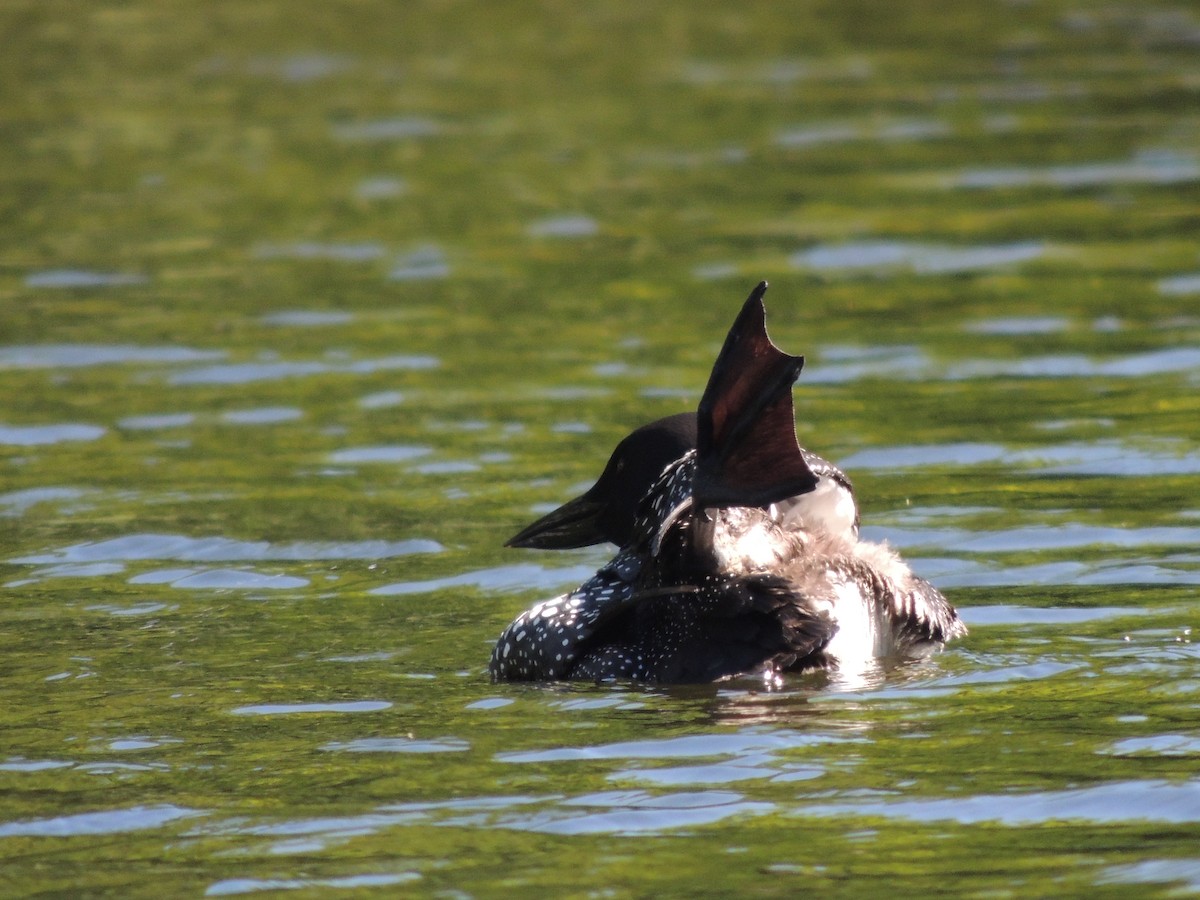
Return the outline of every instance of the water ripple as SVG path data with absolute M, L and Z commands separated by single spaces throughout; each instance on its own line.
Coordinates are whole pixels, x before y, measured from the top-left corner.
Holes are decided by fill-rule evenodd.
M 91 344 L 36 344 L 32 345 L 13 345 L 0 347 L 0 368 L 13 369 L 74 368 L 107 365 L 136 364 L 169 364 L 202 362 L 225 358 L 226 352 L 219 350 L 201 350 L 180 346 L 158 346 Z
M 185 427 L 193 423 L 196 418 L 195 414 L 189 413 L 172 413 L 168 414 L 156 414 L 126 417 L 118 420 L 117 426 L 125 430 L 155 430 Z
M 287 310 L 264 315 L 261 320 L 264 324 L 287 327 L 317 327 L 343 325 L 352 322 L 354 318 L 353 314 L 345 311 L 317 310 Z
M 240 541 L 222 537 L 195 538 L 179 535 L 147 533 L 131 535 L 95 542 L 76 544 L 46 553 L 10 559 L 15 563 L 52 564 L 103 561 L 165 560 L 200 561 L 259 561 L 270 560 L 293 561 L 360 559 L 381 559 L 420 553 L 440 553 L 445 549 L 435 541 L 416 539 L 402 541 L 320 542 L 298 542 L 287 544 Z
M 61 487 L 45 487 L 21 490 L 0 494 L 0 517 L 19 517 L 38 504 L 73 501 L 85 496 L 88 492 L 82 489 Z
M 598 223 L 590 217 L 583 215 L 561 215 L 538 220 L 530 224 L 527 228 L 527 232 L 531 237 L 575 238 L 592 236 L 598 233 L 599 229 Z
M 393 704 L 388 701 L 344 701 L 346 702 L 261 704 L 238 707 L 230 711 L 232 715 L 250 715 L 261 716 L 324 713 L 351 713 L 376 712 L 391 708 Z
M 871 802 L 815 803 L 796 810 L 799 816 L 878 816 L 924 822 L 952 821 L 964 824 L 991 822 L 1012 826 L 1071 820 L 1082 820 L 1099 823 L 1163 822 L 1176 824 L 1200 822 L 1200 781 L 1194 779 L 1178 783 L 1156 780 L 1114 782 L 1080 789 L 1028 793 L 965 796 L 928 800 L 884 800 Z
M 948 187 L 976 189 L 1000 189 L 1036 186 L 1048 186 L 1066 188 L 1092 187 L 1113 184 L 1175 184 L 1200 180 L 1200 164 L 1194 156 L 1165 152 L 1144 152 L 1127 161 L 1110 161 L 1043 167 L 1020 167 L 971 169 L 944 179 L 943 184 Z
M 423 581 L 406 581 L 379 587 L 368 592 L 377 595 L 403 595 L 425 593 L 459 587 L 475 587 L 490 591 L 528 591 L 536 589 L 551 590 L 579 584 L 595 573 L 595 566 L 585 565 L 553 569 L 529 563 L 503 566 L 469 572 L 453 576 Z
M 1200 293 L 1200 272 L 1161 279 L 1156 285 L 1159 292 L 1168 295 L 1188 295 Z
M 918 274 L 940 274 L 961 272 L 1014 264 L 1039 258 L 1045 254 L 1046 245 L 1036 240 L 1009 244 L 957 247 L 879 240 L 817 246 L 794 254 L 790 259 L 796 267 L 819 270 L 883 270 L 907 268 Z
M 875 447 L 857 452 L 840 460 L 839 465 L 849 470 L 857 468 L 886 470 L 940 466 L 968 466 L 999 463 L 1012 468 L 1020 467 L 1043 474 L 1131 476 L 1200 473 L 1200 454 L 1183 441 L 1154 441 L 1147 447 L 1116 440 L 1106 439 L 1093 442 L 1078 442 L 1019 449 L 1012 449 L 996 443 L 972 442 Z
M 839 735 L 801 732 L 786 730 L 773 730 L 723 734 L 691 735 L 671 738 L 621 742 L 611 744 L 585 747 L 563 747 L 544 750 L 506 752 L 496 754 L 497 761 L 512 763 L 537 763 L 585 760 L 663 759 L 756 754 L 763 751 L 788 749 L 836 743 L 856 742 L 860 739 Z
M 395 355 L 387 357 L 349 362 L 313 361 L 301 362 L 271 361 L 207 366 L 178 373 L 169 378 L 169 383 L 177 385 L 222 384 L 243 384 L 258 381 L 270 381 L 324 374 L 369 374 L 380 371 L 403 370 L 424 370 L 436 368 L 441 364 L 437 357 L 425 355 Z
M 432 136 L 440 132 L 441 128 L 437 122 L 431 119 L 414 116 L 399 116 L 358 122 L 338 124 L 332 128 L 335 137 L 346 142 L 362 142 L 406 139 Z
M 289 890 L 309 890 L 323 888 L 350 890 L 385 887 L 411 883 L 422 879 L 421 874 L 416 872 L 392 873 L 374 873 L 328 878 L 284 879 L 252 879 L 244 878 L 223 880 L 210 885 L 205 892 L 205 896 L 233 896 L 247 893 L 270 892 Z
M 303 418 L 304 414 L 302 410 L 290 407 L 263 407 L 259 408 L 227 411 L 221 415 L 222 421 L 232 424 L 251 425 L 273 424 L 292 421 Z
M 148 806 L 138 806 L 122 809 L 83 813 L 50 818 L 0 823 L 0 837 L 31 836 L 66 837 L 84 835 L 106 835 L 158 828 L 172 821 L 204 815 L 203 811 L 167 804 Z
M 344 262 L 363 262 L 382 258 L 387 252 L 382 245 L 374 243 L 340 243 L 296 242 L 285 244 L 264 244 L 257 247 L 254 252 L 255 257 L 262 259 L 283 259 L 324 260 Z
M 311 582 L 306 578 L 233 569 L 169 569 L 144 573 L 129 579 L 129 584 L 167 584 L 176 589 L 208 590 L 215 589 L 250 590 L 279 590 L 296 589 L 308 586 Z
M 342 464 L 364 464 L 405 462 L 425 456 L 432 452 L 432 448 L 423 446 L 401 445 L 387 445 L 346 448 L 332 453 L 328 456 L 331 462 Z
M 102 288 L 138 285 L 146 283 L 147 279 L 144 275 L 129 273 L 99 272 L 90 270 L 68 269 L 55 269 L 32 273 L 26 276 L 25 283 L 28 287 L 65 289 Z
M 556 809 L 501 816 L 495 826 L 518 830 L 561 835 L 603 834 L 624 835 L 665 833 L 680 828 L 712 824 L 736 816 L 766 814 L 775 810 L 775 804 L 748 800 L 743 795 L 729 791 L 700 791 L 660 795 L 630 791 L 614 791 L 587 795 L 566 800 Z M 572 807 L 591 807 L 587 812 L 577 812 Z
M 68 442 L 87 442 L 99 439 L 108 431 L 105 427 L 93 425 L 65 423 L 61 424 L 18 426 L 0 424 L 0 444 L 23 446 L 37 446 Z
M 399 737 L 393 738 L 377 737 L 333 742 L 322 745 L 319 749 L 332 752 L 423 754 L 430 753 L 464 752 L 470 749 L 470 745 L 467 741 L 456 738 L 449 738 L 438 740 L 421 740 L 408 737 Z
M 1104 752 L 1119 756 L 1141 754 L 1169 756 L 1200 756 L 1200 735 L 1163 734 L 1144 737 L 1131 738 L 1118 741 Z
M 388 276 L 390 280 L 404 282 L 413 281 L 436 280 L 447 278 L 450 273 L 450 266 L 441 249 L 435 246 L 427 246 L 415 250 L 398 258 Z

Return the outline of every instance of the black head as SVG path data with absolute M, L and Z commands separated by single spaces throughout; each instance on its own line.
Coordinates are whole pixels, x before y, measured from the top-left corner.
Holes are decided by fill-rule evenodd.
M 640 500 L 666 467 L 696 447 L 697 434 L 696 415 L 689 412 L 666 417 L 638 428 L 618 444 L 596 484 L 586 492 L 536 521 L 508 540 L 505 546 L 544 549 L 562 549 L 582 547 L 607 541 L 624 548 L 633 538 L 633 525 Z

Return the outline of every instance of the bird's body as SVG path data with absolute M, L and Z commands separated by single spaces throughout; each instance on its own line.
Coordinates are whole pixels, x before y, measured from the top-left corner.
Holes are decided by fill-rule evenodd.
M 594 488 L 529 526 L 508 543 L 518 546 L 557 548 L 613 541 L 620 551 L 588 581 L 570 593 L 535 605 L 510 624 L 495 645 L 489 669 L 496 680 L 624 679 L 654 683 L 707 682 L 749 673 L 776 678 L 780 673 L 818 668 L 857 670 L 880 658 L 924 656 L 967 630 L 948 601 L 884 545 L 858 539 L 858 509 L 849 479 L 834 465 L 796 444 L 790 391 L 803 360 L 780 352 L 766 336 L 761 301 L 763 283 L 746 302 L 725 343 L 697 412 L 666 418 L 636 430 L 619 445 Z

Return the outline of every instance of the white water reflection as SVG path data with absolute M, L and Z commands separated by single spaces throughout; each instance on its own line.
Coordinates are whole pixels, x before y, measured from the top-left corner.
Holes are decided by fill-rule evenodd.
M 26 276 L 25 283 L 28 287 L 41 288 L 73 289 L 102 288 L 141 285 L 147 281 L 146 276 L 134 273 L 104 272 L 75 269 L 54 269 L 32 273 Z
M 779 133 L 775 139 L 776 145 L 788 149 L 802 149 L 824 145 L 873 140 L 884 142 L 893 142 L 926 140 L 950 135 L 953 131 L 948 123 L 933 119 L 898 119 L 872 122 L 837 121 L 808 124 L 787 129 Z
M 169 382 L 174 385 L 243 384 L 259 381 L 271 381 L 325 374 L 368 374 L 380 371 L 405 370 L 424 370 L 436 368 L 441 364 L 439 358 L 427 355 L 394 355 L 385 357 L 347 362 L 329 361 L 310 361 L 306 362 L 266 361 L 209 366 L 185 371 L 171 376 Z
M 438 134 L 441 130 L 439 123 L 431 119 L 415 116 L 398 116 L 396 117 L 337 124 L 332 130 L 335 137 L 345 142 L 363 142 L 397 140 L 426 137 Z
M 1135 755 L 1190 756 L 1200 757 L 1200 734 L 1160 734 L 1143 737 L 1130 738 L 1117 741 L 1104 752 L 1115 756 Z
M 804 370 L 801 385 L 818 384 L 843 384 L 867 378 L 890 377 L 912 380 L 926 380 L 932 377 L 935 370 L 935 363 L 923 350 L 911 345 L 856 347 L 831 345 L 824 348 Z
M 1163 896 L 1179 896 L 1200 892 L 1200 858 L 1164 858 L 1111 866 L 1103 870 L 1101 883 L 1137 884 L 1171 886 L 1176 888 Z
M 1076 608 L 1019 606 L 998 604 L 985 606 L 977 606 L 961 609 L 960 613 L 969 626 L 1060 625 L 1071 625 L 1088 623 L 1113 618 L 1146 615 L 1149 611 L 1139 607 L 1082 607 Z
M 1161 279 L 1157 284 L 1157 288 L 1160 293 L 1168 295 L 1188 295 L 1200 293 L 1200 272 Z
M 795 267 L 822 271 L 887 270 L 908 269 L 921 275 L 937 275 L 1006 266 L 1040 258 L 1046 253 L 1046 245 L 1039 241 L 1028 241 L 1005 244 L 960 247 L 885 240 L 873 240 L 821 245 L 794 254 L 790 260 Z
M 1200 346 L 1169 347 L 1103 359 L 1074 354 L 1060 354 L 1004 360 L 971 360 L 952 364 L 946 368 L 944 377 L 950 380 L 958 380 L 985 377 L 1035 377 L 1052 378 L 1075 377 L 1137 377 L 1180 372 L 1195 372 L 1200 369 Z
M 1193 382 L 1200 378 L 1200 346 L 1174 346 L 1117 356 L 1099 358 L 1078 354 L 1062 353 L 1010 358 L 977 358 L 953 362 L 941 362 L 916 346 L 896 344 L 857 347 L 832 345 L 814 351 L 799 384 L 841 384 L 869 378 L 883 378 L 906 381 L 957 381 L 1002 378 L 1137 378 L 1173 374 L 1190 375 Z M 985 331 L 992 334 L 1043 333 L 1036 324 L 1025 326 L 1010 320 Z
M 455 753 L 470 750 L 470 742 L 457 738 L 435 739 L 417 739 L 410 737 L 375 737 L 331 742 L 323 745 L 317 749 L 332 752 L 423 754 L 432 753 Z
M 361 200 L 371 201 L 389 199 L 403 195 L 408 189 L 407 183 L 403 178 L 387 176 L 374 176 L 360 180 L 354 190 L 355 196 Z
M 80 813 L 49 818 L 14 821 L 0 824 L 0 837 L 66 837 L 82 835 L 106 835 L 158 828 L 173 821 L 205 815 L 203 811 L 167 804 L 150 806 L 137 806 L 114 810 Z
M 658 760 L 720 756 L 738 757 L 795 748 L 858 742 L 863 739 L 838 734 L 814 732 L 810 733 L 786 729 L 770 730 L 752 729 L 737 733 L 718 733 L 620 742 L 603 745 L 506 752 L 496 754 L 497 761 L 509 763 L 540 764 L 555 762 L 587 760 L 620 760 L 639 759 Z
M 1195 156 L 1164 151 L 1139 153 L 1127 161 L 1109 161 L 1041 167 L 1006 167 L 971 169 L 942 179 L 946 187 L 976 189 L 996 189 L 1041 186 L 1064 188 L 1078 188 L 1117 184 L 1177 184 L 1200 180 L 1200 163 Z
M 44 487 L 21 490 L 0 494 L 0 517 L 17 517 L 22 515 L 34 506 L 44 503 L 61 503 L 78 500 L 88 493 L 85 489 L 61 487 Z
M 347 243 L 302 241 L 293 243 L 271 244 L 262 244 L 255 248 L 254 255 L 260 259 L 280 259 L 321 260 L 345 262 L 364 262 L 382 258 L 387 252 L 382 245 L 375 243 Z
M 86 563 L 97 561 L 171 560 L 190 561 L 298 561 L 364 559 L 382 559 L 420 553 L 438 553 L 445 549 L 435 541 L 419 539 L 399 541 L 321 542 L 306 541 L 275 545 L 266 541 L 242 541 L 221 537 L 196 538 L 180 535 L 146 533 L 71 545 L 54 551 L 9 559 L 14 563 L 37 564 Z
M 65 423 L 46 425 L 28 425 L 24 426 L 0 424 L 0 445 L 31 446 L 47 445 L 65 442 L 87 442 L 96 440 L 104 435 L 108 430 L 104 427 L 84 424 Z
M 287 310 L 264 315 L 261 320 L 264 324 L 289 327 L 313 327 L 334 326 L 348 324 L 355 318 L 351 312 L 329 310 Z
M 425 246 L 398 257 L 388 276 L 390 280 L 403 282 L 412 281 L 437 280 L 447 278 L 450 273 L 450 266 L 442 250 L 435 246 Z
M 1061 333 L 1069 329 L 1070 320 L 1063 317 L 1051 316 L 1030 316 L 1028 317 L 1010 317 L 979 320 L 965 324 L 965 330 L 975 333 L 990 335 L 1025 335 Z
M 358 401 L 358 405 L 364 409 L 379 409 L 397 406 L 404 402 L 404 395 L 398 391 L 382 391 L 363 396 Z
M 993 822 L 1009 826 L 1079 820 L 1097 823 L 1159 822 L 1176 824 L 1200 822 L 1200 782 L 1194 779 L 1181 782 L 1158 780 L 1112 782 L 1085 788 L 1054 791 L 947 797 L 943 799 L 916 800 L 882 797 L 878 800 L 803 804 L 795 813 L 802 816 L 878 816 L 923 822 L 950 821 L 966 824 Z
M 359 701 L 262 704 L 243 706 L 230 710 L 231 715 L 264 716 L 287 715 L 362 713 L 377 712 L 391 708 L 393 704 L 389 701 L 363 700 Z
M 223 359 L 227 354 L 222 350 L 201 350 L 180 346 L 153 346 L 118 344 L 85 344 L 52 343 L 46 344 L 0 346 L 0 368 L 23 369 L 49 369 L 131 364 L 143 365 L 193 363 Z
M 221 414 L 222 421 L 232 424 L 247 425 L 256 425 L 273 424 L 293 421 L 303 418 L 304 414 L 302 410 L 290 407 L 263 407 L 255 409 L 233 410 Z
M 928 558 L 915 558 L 909 561 L 917 574 L 945 589 L 964 587 L 1001 587 L 1071 585 L 1200 585 L 1200 569 L 1169 568 L 1154 560 L 1129 560 L 1109 559 L 1102 562 L 1084 562 L 1068 560 L 1026 565 L 1006 565 L 975 560 Z M 958 550 L 952 546 L 946 546 L 943 550 Z
M 712 790 L 666 794 L 655 794 L 639 791 L 615 791 L 590 794 L 564 800 L 559 806 L 532 812 L 521 812 L 500 816 L 494 823 L 495 827 L 560 835 L 611 834 L 622 835 L 666 833 L 680 828 L 710 825 L 735 816 L 762 815 L 775 811 L 776 804 L 750 800 L 737 792 Z
M 291 890 L 311 891 L 317 889 L 353 890 L 388 887 L 419 881 L 423 877 L 420 873 L 407 871 L 398 873 L 374 873 L 328 878 L 290 878 L 262 879 L 244 878 L 223 880 L 210 885 L 203 894 L 208 897 L 231 896 L 250 893 L 273 892 Z
M 152 584 L 164 584 L 176 589 L 189 590 L 293 590 L 307 587 L 310 583 L 309 579 L 287 575 L 267 574 L 244 570 L 222 569 L 168 569 L 147 572 L 129 579 L 128 583 L 133 585 Z
M 560 215 L 537 220 L 527 227 L 527 233 L 533 237 L 576 238 L 595 236 L 599 230 L 599 224 L 592 218 L 585 215 Z
M 478 570 L 448 577 L 419 581 L 405 581 L 374 588 L 368 593 L 385 596 L 425 593 L 451 588 L 466 587 L 478 588 L 491 592 L 531 591 L 539 589 L 549 591 L 579 584 L 595 574 L 595 565 L 578 565 L 570 567 L 549 569 L 532 563 L 510 565 Z
M 1074 549 L 1088 547 L 1193 547 L 1200 543 L 1200 527 L 1180 526 L 1116 527 L 1064 521 L 1058 524 L 1041 524 L 985 531 L 945 528 L 863 527 L 863 536 L 871 540 L 886 540 L 895 546 L 907 549 L 926 547 L 952 547 L 958 551 L 988 554 L 1045 550 Z
M 126 417 L 118 420 L 117 424 L 119 428 L 126 430 L 155 430 L 185 427 L 193 423 L 196 418 L 195 414 L 189 413 L 170 413 L 168 414 L 154 414 Z
M 1031 448 L 1014 449 L 995 443 L 958 442 L 945 444 L 903 445 L 865 449 L 839 460 L 839 465 L 852 473 L 853 469 L 892 470 L 938 466 L 1000 465 L 1017 471 L 1051 475 L 1101 475 L 1127 477 L 1200 474 L 1200 449 L 1194 449 L 1182 441 L 1156 441 L 1150 446 L 1135 445 L 1113 439 L 1105 439 L 1090 443 L 1076 442 Z
M 329 454 L 330 462 L 354 465 L 363 464 L 380 464 L 406 462 L 426 456 L 433 452 L 431 447 L 408 445 L 382 445 L 384 446 L 351 447 Z

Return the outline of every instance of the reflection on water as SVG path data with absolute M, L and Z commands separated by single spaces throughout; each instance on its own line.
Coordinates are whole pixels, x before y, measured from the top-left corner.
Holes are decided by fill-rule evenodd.
M 973 189 L 995 189 L 1037 186 L 1041 187 L 1078 188 L 1112 184 L 1178 184 L 1200 180 L 1200 163 L 1195 156 L 1164 152 L 1144 152 L 1127 161 L 1112 161 L 1044 167 L 973 169 L 946 179 L 946 186 Z
M 1001 245 L 966 247 L 935 246 L 892 241 L 863 241 L 834 245 L 822 245 L 794 254 L 791 261 L 798 267 L 819 270 L 884 270 L 903 267 L 920 274 L 933 275 L 992 268 L 1038 259 L 1046 252 L 1042 242 L 1023 242 Z
M 438 542 L 426 540 L 342 542 L 324 542 L 308 541 L 274 545 L 265 541 L 243 541 L 220 537 L 195 538 L 183 535 L 137 534 L 107 540 L 70 545 L 57 550 L 11 559 L 15 563 L 44 564 L 106 560 L 123 561 L 165 559 L 187 561 L 294 560 L 380 559 L 417 553 L 438 553 L 444 549 Z
M 80 424 L 31 425 L 21 426 L 0 424 L 0 444 L 19 446 L 31 446 L 57 444 L 63 442 L 83 442 L 96 440 L 104 435 L 108 430 L 101 426 Z
M 1169 295 L 1188 295 L 1200 293 L 1200 274 L 1186 274 L 1162 279 L 1157 282 L 1158 289 L 1161 293 Z
M 0 346 L 0 368 L 29 369 L 51 369 L 124 364 L 164 364 L 201 362 L 224 358 L 227 354 L 222 350 L 200 350 L 182 346 L 159 346 L 92 344 L 62 344 L 49 343 L 23 346 Z
M 816 804 L 797 810 L 802 815 L 825 816 L 841 815 L 880 816 L 918 821 L 952 821 L 962 823 L 993 822 L 1009 826 L 1067 820 L 1107 823 L 1147 822 L 1164 823 L 1194 823 L 1200 821 L 1200 779 L 1176 783 L 1157 780 L 1116 782 L 1087 788 L 1026 794 L 1002 794 L 915 801 L 890 798 L 863 802 Z
M 143 275 L 128 273 L 100 272 L 74 269 L 55 269 L 28 274 L 25 279 L 26 286 L 37 288 L 107 288 L 145 284 L 147 279 Z
M 0 823 L 0 837 L 26 836 L 49 837 L 60 837 L 86 835 L 108 835 L 157 828 L 169 822 L 203 815 L 202 811 L 164 804 L 153 806 L 138 806 L 122 809 L 77 814 L 45 819 Z
M 936 466 L 966 467 L 992 464 L 1049 475 L 1077 474 L 1122 477 L 1175 474 L 1187 475 L 1200 473 L 1200 453 L 1182 442 L 1154 442 L 1160 445 L 1152 450 L 1118 441 L 1106 439 L 1092 443 L 1074 443 L 1015 450 L 998 444 L 971 442 L 883 447 L 860 451 L 840 460 L 839 464 L 848 471 L 859 469 L 889 470 Z
M 341 141 L 350 142 L 363 142 L 397 140 L 426 137 L 438 134 L 441 129 L 438 123 L 430 119 L 417 116 L 401 116 L 397 117 L 337 124 L 332 129 L 334 136 Z
M 775 140 L 779 146 L 790 149 L 800 149 L 825 144 L 834 144 L 860 140 L 899 141 L 923 140 L 947 136 L 952 132 L 948 123 L 935 120 L 918 120 L 914 119 L 864 123 L 846 122 L 819 123 L 788 129 L 779 133 Z
M 395 355 L 386 357 L 343 362 L 334 360 L 299 362 L 269 361 L 249 363 L 217 365 L 188 370 L 172 375 L 168 382 L 177 385 L 238 384 L 260 381 L 270 381 L 334 373 L 355 374 L 368 374 L 381 371 L 431 369 L 440 365 L 439 358 L 427 355 Z
M 527 231 L 532 237 L 555 237 L 564 238 L 587 237 L 595 235 L 599 229 L 598 223 L 593 219 L 584 215 L 564 215 L 542 219 L 532 223 L 528 226 Z
M 442 250 L 436 246 L 425 246 L 399 256 L 388 276 L 391 280 L 403 282 L 446 279 L 450 273 L 450 266 Z
M 381 258 L 387 252 L 381 245 L 374 243 L 332 243 L 299 242 L 291 244 L 265 244 L 255 248 L 255 256 L 261 259 L 282 259 L 329 260 L 347 262 L 363 262 Z

